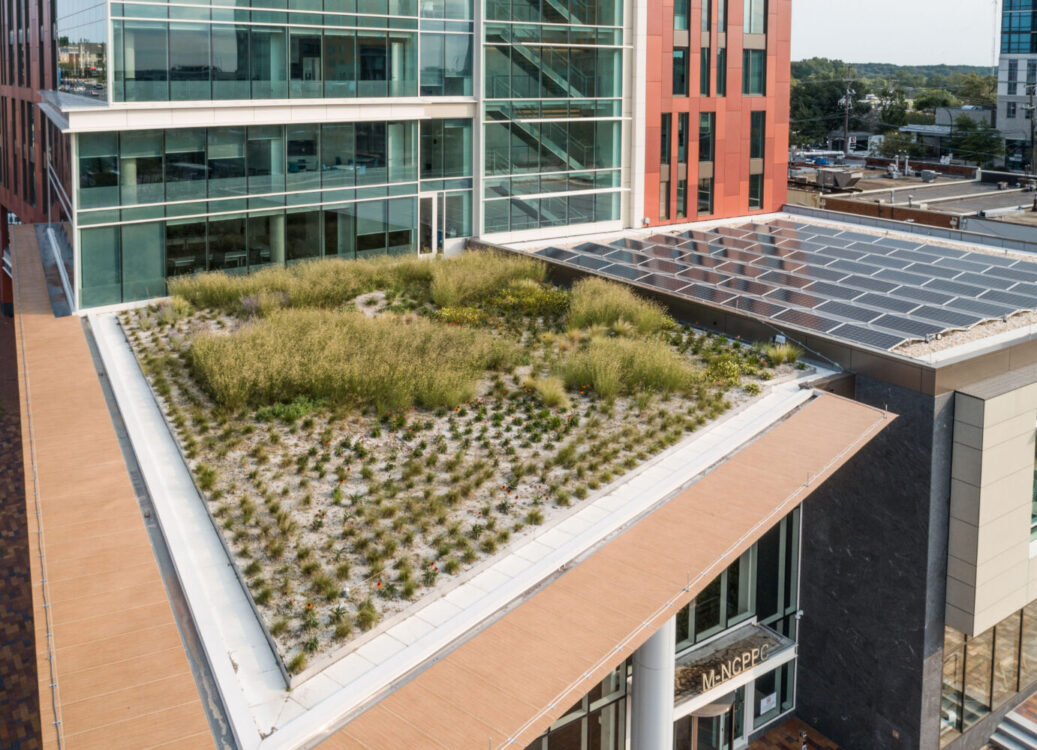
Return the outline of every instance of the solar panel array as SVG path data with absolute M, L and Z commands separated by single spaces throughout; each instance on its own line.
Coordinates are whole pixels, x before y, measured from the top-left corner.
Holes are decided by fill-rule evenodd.
M 888 351 L 908 341 L 929 338 L 1037 307 L 1037 263 L 1013 257 L 976 252 L 786 220 L 778 220 L 765 224 L 754 224 L 614 240 L 607 244 L 587 242 L 568 248 L 548 247 L 534 253 L 545 260 L 648 287 L 676 296 L 734 309 L 782 325 L 816 333 Z

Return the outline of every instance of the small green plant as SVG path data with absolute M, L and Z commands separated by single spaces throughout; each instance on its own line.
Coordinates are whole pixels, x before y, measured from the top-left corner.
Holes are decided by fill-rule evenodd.
M 771 366 L 779 366 L 783 364 L 792 364 L 798 361 L 803 354 L 803 350 L 791 343 L 772 343 L 763 347 L 764 354 Z

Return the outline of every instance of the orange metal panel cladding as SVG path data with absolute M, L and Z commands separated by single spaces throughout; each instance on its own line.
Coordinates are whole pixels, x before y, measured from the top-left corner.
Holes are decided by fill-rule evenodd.
M 716 219 L 778 211 L 787 199 L 787 165 L 789 130 L 791 0 L 768 0 L 765 96 L 742 95 L 743 55 L 743 3 L 739 0 L 728 0 L 728 23 L 725 31 L 727 56 L 726 96 L 717 96 L 717 51 L 720 47 L 719 31 L 713 23 L 710 32 L 710 96 L 699 95 L 702 3 L 711 2 L 713 20 L 717 18 L 719 0 L 691 0 L 688 37 L 688 96 L 673 95 L 673 3 L 669 0 L 650 0 L 648 15 L 648 59 L 646 89 L 646 165 L 644 179 L 644 216 L 651 225 L 677 224 L 698 219 Z M 716 113 L 713 203 L 713 213 L 698 214 L 696 197 L 699 162 L 698 122 L 700 113 Z M 749 147 L 751 112 L 765 111 L 765 146 L 763 162 L 763 192 L 761 208 L 749 209 Z M 677 208 L 677 114 L 688 113 L 686 213 L 679 218 Z M 670 182 L 664 196 L 661 192 L 661 122 L 664 114 L 671 116 Z

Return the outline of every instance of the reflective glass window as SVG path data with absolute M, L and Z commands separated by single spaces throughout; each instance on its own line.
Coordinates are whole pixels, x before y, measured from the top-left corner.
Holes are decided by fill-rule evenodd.
M 165 272 L 167 277 L 192 274 L 206 270 L 206 221 L 202 219 L 185 219 L 165 221 Z
M 689 62 L 687 49 L 674 49 L 672 55 L 672 94 L 675 96 L 688 96 L 688 82 Z
M 211 33 L 212 68 L 212 99 L 250 99 L 249 68 L 249 42 L 250 34 L 249 27 L 218 24 L 212 26 Z
M 251 37 L 251 65 L 252 97 L 257 98 L 285 98 L 288 93 L 288 88 L 286 71 L 287 55 L 286 32 L 285 28 L 253 27 Z
M 210 34 L 211 25 L 199 23 L 170 23 L 169 31 L 170 99 L 175 100 L 209 100 L 212 94 L 210 82 L 211 67 Z
M 286 152 L 287 172 L 286 187 L 287 191 L 312 190 L 320 188 L 318 125 L 289 125 L 287 129 Z
M 208 130 L 207 139 L 208 184 L 210 197 L 238 196 L 246 194 L 245 127 L 213 128 Z
M 272 264 L 279 265 L 285 263 L 284 213 L 278 213 L 250 214 L 247 220 L 247 246 L 249 265 L 250 269 Z
M 349 259 L 355 257 L 355 204 L 345 204 L 341 206 L 329 206 L 324 209 L 324 233 L 325 255 L 329 257 L 336 257 Z
M 122 56 L 122 72 L 126 101 L 164 101 L 169 99 L 168 23 L 162 22 L 135 21 L 122 21 L 124 52 Z
M 355 123 L 356 143 L 355 147 L 356 177 L 358 185 L 381 184 L 388 181 L 388 173 L 386 159 L 386 128 L 385 123 Z
M 114 133 L 83 133 L 76 136 L 79 156 L 79 207 L 88 208 L 119 205 L 118 135 Z
M 120 175 L 121 201 L 122 205 L 163 202 L 164 198 L 163 131 L 124 131 L 120 136 Z
M 379 33 L 358 32 L 357 41 L 359 73 L 358 96 L 363 97 L 385 97 L 388 92 L 388 58 L 387 39 L 385 34 Z
M 322 77 L 322 39 L 321 34 L 312 30 L 303 31 L 292 29 L 290 36 L 289 60 L 290 80 L 290 93 L 292 97 L 314 98 L 323 96 Z
M 273 193 L 285 191 L 285 177 L 286 167 L 284 129 L 280 125 L 248 127 L 247 135 L 248 193 L 253 194 Z
M 324 40 L 325 96 L 330 97 L 353 97 L 357 94 L 356 71 L 356 34 L 351 30 L 325 32 Z
M 289 263 L 302 260 L 319 258 L 321 254 L 321 242 L 320 211 L 310 209 L 288 210 L 285 223 L 285 238 L 286 259 Z
M 166 201 L 205 199 L 206 195 L 206 133 L 204 129 L 178 129 L 166 131 L 164 140 L 165 158 Z
M 89 307 L 120 303 L 122 299 L 122 289 L 121 280 L 122 270 L 120 232 L 119 227 L 98 227 L 80 230 L 80 247 L 81 269 L 80 294 L 82 307 Z
M 352 187 L 355 183 L 354 125 L 350 123 L 323 125 L 321 137 L 321 164 L 322 186 L 327 187 Z

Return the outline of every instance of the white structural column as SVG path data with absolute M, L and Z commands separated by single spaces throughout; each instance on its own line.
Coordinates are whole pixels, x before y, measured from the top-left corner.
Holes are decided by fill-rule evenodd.
M 675 619 L 671 618 L 633 654 L 633 676 L 631 690 L 631 747 L 637 750 L 673 750 L 673 721 L 675 654 Z

